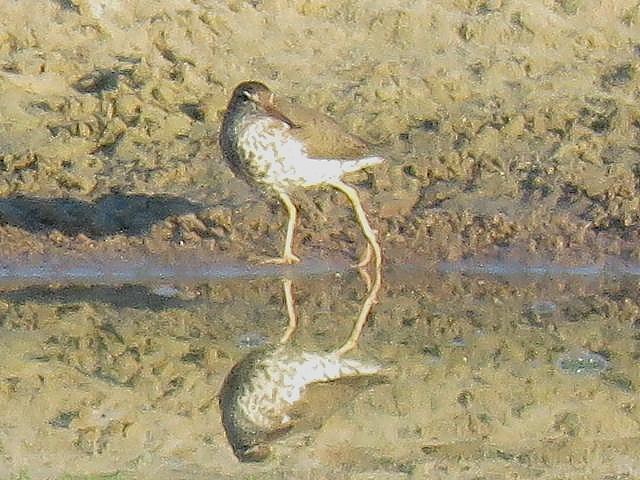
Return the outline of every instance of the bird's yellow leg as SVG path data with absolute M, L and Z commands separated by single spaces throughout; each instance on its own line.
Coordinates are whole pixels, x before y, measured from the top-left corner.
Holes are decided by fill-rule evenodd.
M 365 284 L 366 286 L 366 292 L 370 292 L 372 285 L 372 281 L 371 277 L 369 273 L 366 269 L 362 267 L 358 267 L 358 272 L 361 278 Z
M 262 263 L 275 264 L 290 264 L 297 263 L 301 260 L 297 256 L 293 254 L 292 249 L 293 238 L 297 216 L 297 210 L 290 197 L 286 192 L 279 191 L 278 194 L 288 213 L 288 221 L 284 248 L 282 257 L 264 260 Z
M 376 233 L 370 226 L 360 200 L 356 189 L 341 181 L 331 182 L 330 185 L 344 193 L 352 204 L 357 220 L 360 225 L 364 235 L 368 242 L 370 248 L 372 249 L 375 262 L 375 276 L 379 278 L 381 276 L 382 260 L 381 248 L 376 238 Z M 368 254 L 365 252 L 363 259 L 360 263 L 364 265 L 369 264 Z
M 285 299 L 285 303 L 287 311 L 289 323 L 285 332 L 281 338 L 280 341 L 281 344 L 287 343 L 292 335 L 295 331 L 297 327 L 297 319 L 294 307 L 294 302 L 292 292 L 292 283 L 290 279 L 284 277 L 283 283 Z

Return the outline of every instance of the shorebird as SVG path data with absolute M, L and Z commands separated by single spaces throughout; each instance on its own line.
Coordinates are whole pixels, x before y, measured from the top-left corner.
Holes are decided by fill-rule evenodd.
M 375 231 L 370 226 L 356 189 L 341 180 L 345 174 L 379 164 L 385 160 L 381 156 L 368 155 L 369 145 L 362 139 L 345 131 L 329 117 L 301 106 L 289 104 L 276 96 L 269 88 L 260 82 L 250 81 L 241 83 L 234 89 L 224 117 L 220 134 L 220 143 L 224 157 L 235 174 L 263 190 L 274 192 L 288 210 L 288 220 L 283 255 L 267 262 L 272 263 L 294 264 L 300 260 L 293 252 L 292 246 L 297 214 L 296 207 L 290 197 L 290 192 L 298 188 L 330 186 L 344 193 L 353 207 L 357 220 L 368 243 L 367 249 L 357 266 L 364 267 L 374 258 L 376 278 L 380 278 L 382 255 Z

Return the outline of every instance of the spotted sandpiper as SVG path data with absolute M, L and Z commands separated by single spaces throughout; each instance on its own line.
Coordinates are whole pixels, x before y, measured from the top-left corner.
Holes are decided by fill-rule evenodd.
M 292 245 L 297 212 L 289 193 L 297 188 L 305 188 L 317 186 L 330 186 L 344 193 L 352 204 L 359 224 L 368 242 L 367 249 L 358 266 L 364 267 L 370 262 L 372 251 L 375 262 L 376 279 L 380 279 L 381 263 L 381 250 L 374 230 L 370 227 L 356 189 L 341 180 L 344 175 L 385 161 L 380 156 L 368 156 L 369 146 L 364 140 L 343 130 L 334 120 L 320 113 L 287 102 L 275 96 L 269 88 L 260 82 L 248 81 L 239 84 L 234 90 L 225 113 L 220 134 L 220 142 L 223 154 L 234 173 L 252 184 L 277 194 L 288 211 L 288 221 L 283 255 L 268 262 L 273 263 L 296 263 L 300 259 L 292 253 Z

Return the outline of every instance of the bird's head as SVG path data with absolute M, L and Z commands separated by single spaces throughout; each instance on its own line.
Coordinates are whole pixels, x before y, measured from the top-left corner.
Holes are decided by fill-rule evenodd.
M 274 99 L 274 95 L 268 87 L 260 82 L 252 81 L 248 81 L 239 84 L 235 89 L 232 95 L 231 104 L 246 104 L 250 103 L 262 108 L 267 109 L 273 105 Z

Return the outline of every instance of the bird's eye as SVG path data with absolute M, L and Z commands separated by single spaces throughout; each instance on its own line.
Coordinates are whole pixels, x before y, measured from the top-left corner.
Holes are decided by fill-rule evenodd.
M 258 100 L 257 96 L 253 93 L 245 90 L 245 91 L 242 92 L 245 97 L 252 101 L 257 102 Z

